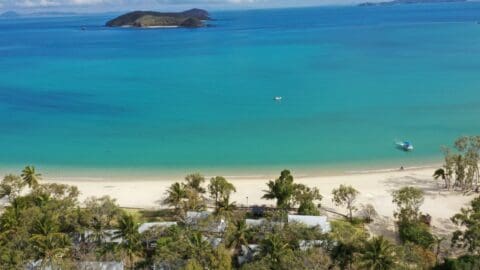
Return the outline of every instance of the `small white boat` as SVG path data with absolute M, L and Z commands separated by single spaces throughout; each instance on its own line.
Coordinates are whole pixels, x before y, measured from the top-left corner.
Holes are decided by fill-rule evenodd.
M 414 149 L 414 147 L 412 143 L 408 141 L 403 141 L 405 142 L 396 142 L 396 144 L 397 148 L 406 152 L 413 151 Z
M 283 98 L 280 96 L 275 96 L 274 99 L 276 101 L 281 101 Z

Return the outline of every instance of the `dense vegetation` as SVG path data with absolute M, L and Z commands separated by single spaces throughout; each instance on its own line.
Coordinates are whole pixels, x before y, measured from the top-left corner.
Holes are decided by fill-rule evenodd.
M 154 211 L 123 209 L 119 207 L 115 200 L 107 196 L 79 201 L 79 192 L 76 187 L 57 184 L 43 184 L 41 175 L 32 166 L 28 166 L 18 175 L 6 175 L 0 183 L 0 198 L 6 202 L 0 210 L 0 269 L 24 269 L 28 265 L 36 264 L 38 269 L 81 269 L 81 262 L 121 262 L 129 269 L 213 269 L 428 269 L 480 269 L 480 197 L 473 200 L 468 208 L 463 209 L 451 219 L 460 229 L 451 236 L 452 247 L 458 251 L 458 259 L 440 257 L 440 244 L 446 239 L 433 235 L 429 226 L 430 219 L 428 214 L 419 212 L 425 196 L 423 192 L 415 187 L 404 187 L 391 193 L 396 207 L 394 215 L 398 231 L 398 242 L 380 236 L 370 235 L 365 225 L 376 218 L 375 210 L 371 205 L 361 206 L 355 202 L 359 192 L 352 187 L 342 185 L 332 191 L 333 203 L 345 208 L 345 213 L 339 213 L 331 218 L 331 230 L 327 232 L 295 222 L 288 222 L 287 214 L 308 215 L 319 215 L 325 211 L 320 204 L 322 198 L 319 189 L 296 183 L 288 170 L 282 171 L 278 178 L 267 183 L 263 198 L 276 201 L 276 208 L 242 207 L 231 201 L 231 196 L 237 189 L 225 177 L 217 176 L 208 180 L 199 174 L 188 175 L 183 182 L 173 183 L 165 193 L 160 202 L 169 209 Z M 478 138 L 467 138 L 457 142 L 458 154 L 448 154 L 448 159 L 456 160 L 454 168 L 446 165 L 445 178 L 455 179 L 453 186 L 460 188 L 476 186 L 477 169 L 470 159 L 476 160 Z M 147 221 L 175 221 L 177 225 L 155 226 L 140 232 L 140 225 Z M 210 209 L 211 213 L 192 223 L 188 216 L 189 211 L 200 211 Z M 263 218 L 257 226 L 248 225 L 245 218 Z M 466 172 L 464 177 L 457 176 L 460 171 L 458 160 L 462 160 L 462 167 Z M 219 224 L 225 225 L 221 230 Z

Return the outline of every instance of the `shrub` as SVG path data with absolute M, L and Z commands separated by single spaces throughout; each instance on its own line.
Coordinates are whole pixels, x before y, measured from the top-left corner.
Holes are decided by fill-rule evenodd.
M 480 269 L 480 256 L 476 256 L 467 255 L 454 259 L 446 259 L 444 263 L 439 265 L 434 268 L 434 270 L 467 270 Z
M 430 248 L 434 244 L 435 240 L 433 236 L 430 232 L 428 226 L 422 223 L 416 222 L 418 223 L 399 223 L 399 233 L 400 239 L 404 242 L 410 242 L 418 245 L 426 249 Z

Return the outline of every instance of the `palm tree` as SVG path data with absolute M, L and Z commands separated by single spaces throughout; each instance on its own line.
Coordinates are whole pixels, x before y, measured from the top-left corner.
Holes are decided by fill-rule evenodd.
M 106 239 L 112 236 L 110 232 L 107 230 L 107 226 L 100 220 L 95 217 L 94 217 L 90 225 L 91 230 L 91 234 L 89 235 L 88 236 L 88 240 L 93 242 L 99 247 L 104 243 Z
M 229 197 L 230 196 L 226 196 L 224 199 L 218 202 L 217 208 L 215 212 L 215 214 L 225 216 L 226 218 L 230 218 L 232 216 L 233 212 L 236 208 L 236 206 L 235 202 L 230 202 Z
M 285 209 L 290 208 L 291 200 L 294 194 L 295 190 L 295 186 L 293 182 L 294 180 L 289 170 L 285 170 L 281 172 L 280 177 L 274 181 L 268 181 L 267 185 L 269 189 L 265 190 L 265 194 L 261 198 L 272 200 L 270 199 L 276 199 L 276 206 Z
M 355 253 L 357 249 L 353 244 L 349 243 L 347 244 L 342 242 L 338 242 L 334 247 L 331 253 L 332 258 L 339 267 L 343 270 L 347 269 L 351 269 L 352 267 L 353 262 Z
M 387 240 L 383 238 L 383 236 L 373 238 L 369 241 L 365 243 L 360 259 L 361 264 L 364 269 L 375 270 L 385 270 L 392 269 L 395 263 L 394 258 L 394 248 L 392 244 Z
M 32 228 L 32 235 L 30 239 L 32 246 L 36 252 L 38 258 L 42 260 L 42 267 L 50 266 L 50 267 L 61 264 L 62 259 L 67 258 L 71 245 L 69 237 L 65 234 L 59 231 L 59 226 L 56 222 L 57 218 L 47 214 L 45 214 L 40 218 L 36 219 Z
M 227 240 L 227 247 L 234 250 L 234 254 L 238 255 L 238 254 L 241 250 L 242 245 L 243 246 L 247 246 L 248 248 L 248 228 L 244 219 L 239 219 L 234 222 L 234 230 Z
M 41 180 L 41 174 L 37 173 L 36 174 L 35 167 L 33 166 L 26 166 L 23 170 L 21 176 L 25 184 L 27 184 L 29 188 L 34 188 L 38 187 L 39 183 L 39 180 Z
M 446 172 L 443 168 L 440 168 L 436 170 L 433 175 L 434 179 L 437 180 L 440 178 L 440 179 L 444 180 L 445 184 L 445 188 L 449 189 L 448 184 L 448 182 Z
M 52 267 L 61 266 L 64 259 L 68 258 L 70 250 L 70 239 L 65 233 L 50 233 L 46 235 L 36 234 L 38 235 L 32 235 L 31 239 L 32 245 L 34 249 L 37 253 L 38 258 L 42 260 L 41 267 Z
M 279 265 L 281 258 L 288 254 L 291 250 L 288 243 L 287 243 L 277 234 L 270 234 L 265 238 L 263 239 L 260 245 L 260 254 L 262 257 L 266 257 L 271 261 L 272 265 Z
M 208 255 L 211 251 L 212 247 L 209 241 L 205 238 L 203 236 L 200 232 L 196 231 L 198 232 L 193 232 L 188 238 L 187 245 L 188 243 L 188 249 L 187 249 L 189 253 L 188 257 L 195 259 L 199 262 L 204 265 L 208 265 Z
M 185 188 L 183 184 L 177 182 L 173 184 L 172 184 L 166 192 L 166 198 L 161 202 L 164 204 L 174 207 L 177 212 L 181 207 L 183 203 L 183 200 L 187 198 L 187 193 Z
M 139 224 L 135 220 L 133 216 L 125 213 L 121 217 L 118 221 L 118 225 L 116 233 L 115 231 L 112 239 L 123 239 L 119 247 L 129 259 L 129 264 L 131 269 L 135 268 L 134 267 L 134 256 L 139 252 L 140 248 L 140 233 L 138 232 Z

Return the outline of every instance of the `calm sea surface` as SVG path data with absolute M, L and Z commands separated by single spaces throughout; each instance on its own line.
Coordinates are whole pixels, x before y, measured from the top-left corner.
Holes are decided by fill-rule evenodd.
M 0 167 L 7 168 L 29 164 L 46 167 L 82 169 L 196 170 L 209 169 L 255 170 L 259 168 L 282 168 L 376 167 L 380 164 L 416 164 L 440 160 L 440 145 L 450 144 L 458 135 L 480 134 L 480 23 L 480 3 L 410 5 L 387 7 L 345 7 L 213 12 L 212 27 L 197 29 L 157 29 L 153 30 L 111 29 L 103 27 L 104 22 L 118 14 L 53 18 L 0 19 Z M 417 149 L 408 154 L 394 149 L 393 141 L 410 139 Z M 273 101 L 274 96 L 283 96 L 281 103 Z

